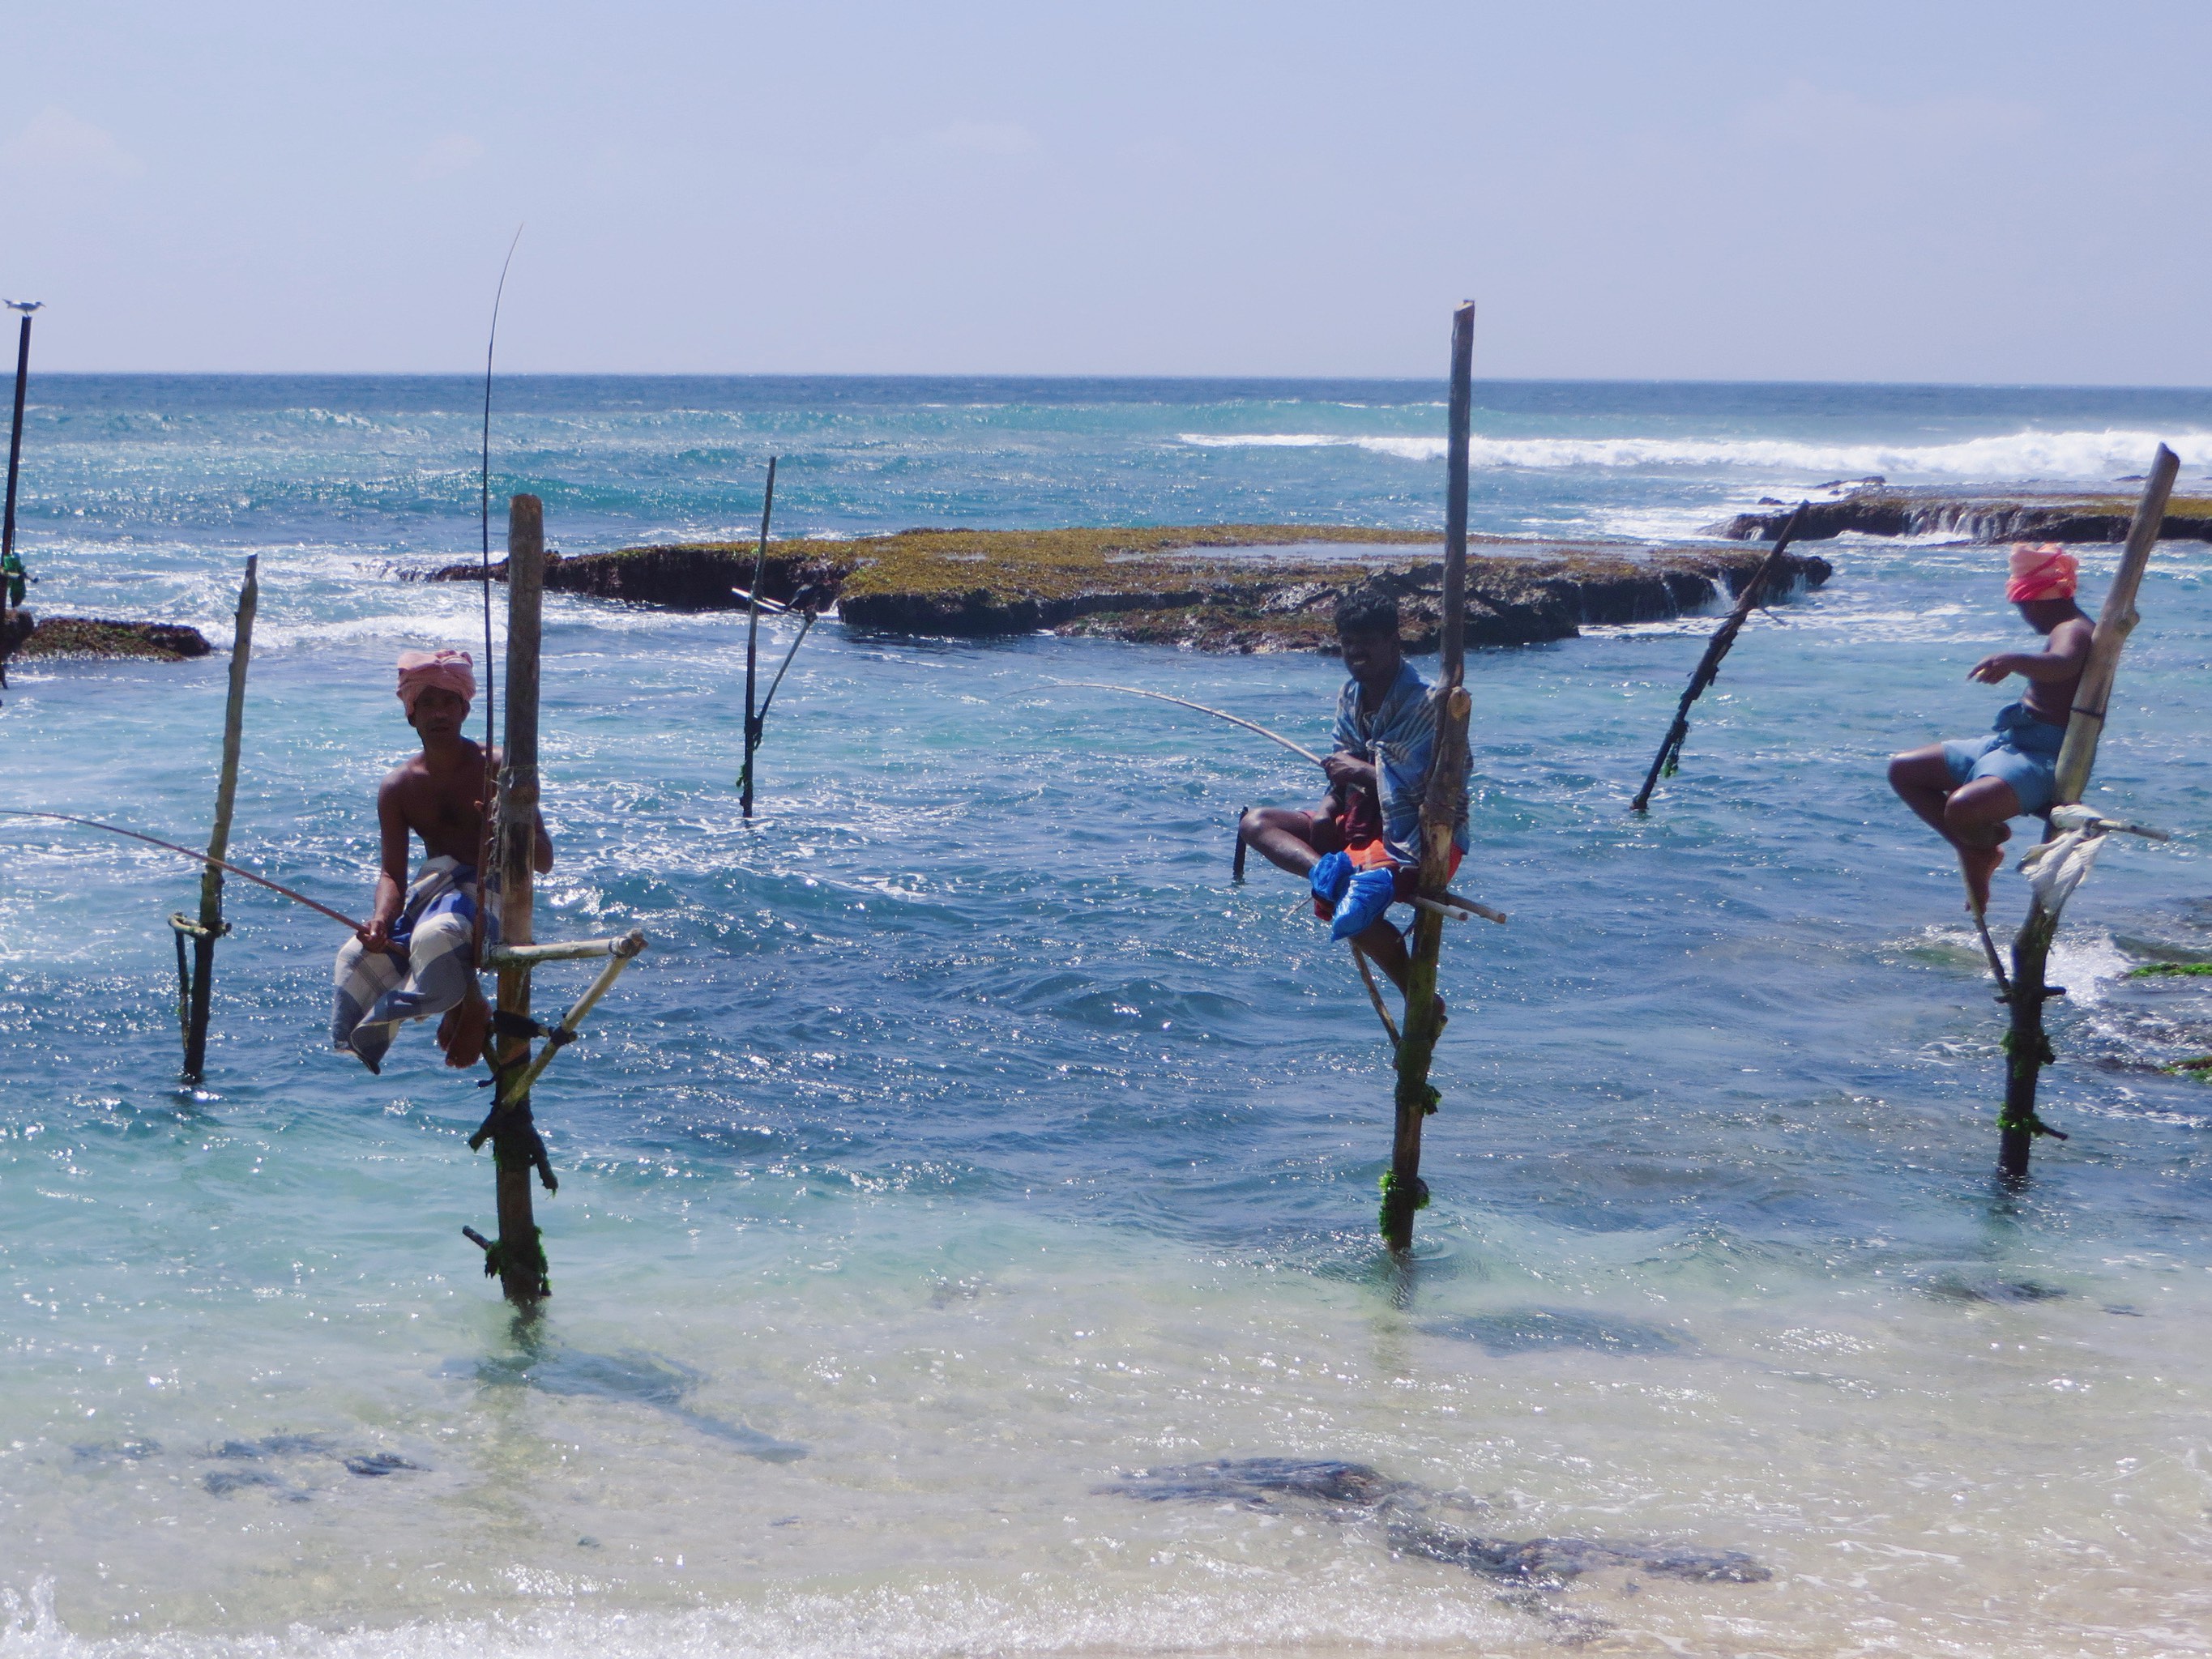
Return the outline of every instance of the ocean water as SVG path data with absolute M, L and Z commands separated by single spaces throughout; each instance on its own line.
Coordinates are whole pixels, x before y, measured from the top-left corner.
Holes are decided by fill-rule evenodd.
M 154 849 L 55 824 L 0 820 L 0 1656 L 774 1655 L 1354 1652 L 2008 1655 L 2203 1653 L 2212 1607 L 2212 1091 L 2160 1067 L 2212 1048 L 2205 981 L 2123 979 L 2137 963 L 2210 954 L 2212 549 L 2163 545 L 2146 582 L 2093 799 L 2178 833 L 2112 847 L 2067 915 L 2044 1141 L 2027 1190 L 1992 1187 L 2001 1025 L 1943 849 L 1887 795 L 1891 750 L 1983 728 L 2000 696 L 1963 678 L 1981 654 L 2029 639 L 2002 605 L 1991 550 L 1841 538 L 1832 581 L 1747 629 L 1647 820 L 1625 811 L 1710 624 L 1697 617 L 1475 658 L 1475 850 L 1458 884 L 1512 916 L 1453 931 L 1417 1254 L 1394 1267 L 1374 1232 L 1390 1132 L 1389 1055 L 1352 968 L 1273 871 L 1229 881 L 1237 811 L 1317 793 L 1296 757 L 1203 716 L 1060 683 L 1107 678 L 1197 697 L 1318 742 L 1339 677 L 1333 663 L 1055 641 L 900 641 L 817 628 L 776 704 L 750 826 L 736 811 L 744 623 L 554 598 L 546 620 L 544 780 L 559 865 L 542 890 L 541 938 L 642 926 L 653 944 L 538 1091 L 561 1193 L 539 1201 L 556 1292 L 535 1328 L 515 1326 L 459 1228 L 491 1224 L 489 1159 L 465 1149 L 484 1097 L 412 1033 L 377 1079 L 324 1048 L 334 926 L 233 883 L 206 1083 L 180 1091 L 168 913 L 194 903 L 193 871 Z M 23 543 L 42 610 L 190 620 L 220 638 L 245 555 L 263 574 L 234 856 L 344 908 L 368 903 L 375 778 L 408 749 L 389 663 L 408 644 L 481 644 L 476 593 L 399 574 L 475 550 L 475 392 L 465 380 L 37 378 L 27 427 Z M 773 451 L 781 529 L 838 534 L 913 525 L 1442 521 L 1441 388 L 1399 383 L 539 380 L 501 384 L 493 488 L 538 491 L 565 550 L 746 531 Z M 2117 480 L 2172 442 L 2191 483 L 2212 467 L 2212 395 L 2106 391 L 1480 384 L 1474 522 L 1486 532 L 1686 536 L 1732 510 L 1871 471 L 1900 481 Z M 94 814 L 190 842 L 205 835 L 223 701 L 222 658 L 184 665 L 17 664 L 0 714 L 1 804 Z M 1395 1507 L 1118 1492 L 1141 1471 L 1257 1458 L 1351 1460 L 1413 1488 Z M 1465 1536 L 1622 1545 L 1582 1575 L 1510 1583 L 1434 1547 Z M 1669 1551 L 1745 1555 L 1768 1576 L 1654 1571 Z M 586 969 L 547 969 L 539 998 L 556 1003 Z M 2093 603 L 2114 550 L 2086 550 Z

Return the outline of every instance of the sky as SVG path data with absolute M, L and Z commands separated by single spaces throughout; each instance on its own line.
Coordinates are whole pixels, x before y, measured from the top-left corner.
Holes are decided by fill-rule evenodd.
M 523 225 L 501 329 L 501 367 L 517 372 L 1441 376 L 1453 303 L 1477 300 L 1481 376 L 2212 385 L 2203 283 L 2212 266 L 2212 104 L 2194 93 L 2212 64 L 2212 8 L 2202 0 L 1606 3 L 470 3 L 118 4 L 0 0 L 0 295 L 41 300 L 36 365 L 45 370 L 466 372 L 481 362 L 492 292 L 509 239 Z

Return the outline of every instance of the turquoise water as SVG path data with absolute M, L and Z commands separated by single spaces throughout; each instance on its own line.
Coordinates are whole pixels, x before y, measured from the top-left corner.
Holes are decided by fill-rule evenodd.
M 2045 1115 L 2069 1133 L 2017 1196 L 1990 1187 L 2000 1026 L 1942 851 L 1887 795 L 1891 750 L 1984 726 L 1996 697 L 1964 670 L 2022 631 L 2001 605 L 1989 550 L 1843 539 L 1833 581 L 1747 630 L 1648 822 L 1624 811 L 1697 653 L 1699 619 L 1475 658 L 1475 852 L 1458 885 L 1513 917 L 1453 932 L 1418 1261 L 1392 1270 L 1373 1233 L 1389 1133 L 1388 1059 L 1354 973 L 1273 871 L 1228 881 L 1236 811 L 1315 793 L 1296 758 L 1203 717 L 1055 683 L 1106 678 L 1188 695 L 1318 740 L 1338 678 L 1331 663 L 1053 641 L 900 642 L 817 629 L 776 706 L 754 825 L 735 812 L 743 623 L 554 599 L 545 631 L 546 937 L 643 927 L 653 945 L 538 1092 L 562 1192 L 540 1204 L 556 1291 L 538 1331 L 517 1334 L 458 1229 L 491 1224 L 489 1160 L 465 1150 L 483 1098 L 416 1036 L 375 1079 L 323 1050 L 333 926 L 234 885 L 205 1087 L 179 1091 L 168 913 L 194 902 L 192 872 L 155 850 L 50 824 L 8 827 L 0 902 L 0 1655 L 1531 1651 L 1575 1640 L 1650 1653 L 2154 1653 L 2205 1646 L 2212 1092 L 2157 1067 L 2212 1048 L 2205 981 L 2120 980 L 2136 962 L 2212 950 L 2205 872 L 2212 550 L 2163 546 L 2146 584 L 2094 797 L 2180 834 L 2112 848 L 2067 915 Z M 262 568 L 236 855 L 345 909 L 368 902 L 374 780 L 406 749 L 388 664 L 404 645 L 478 640 L 475 593 L 397 575 L 475 549 L 472 393 L 465 381 L 50 379 L 33 382 L 23 538 L 43 610 L 187 619 L 221 637 L 245 553 Z M 742 530 L 774 450 L 781 526 L 827 533 L 928 523 L 1440 522 L 1442 406 L 1424 385 L 632 380 L 503 385 L 494 487 L 544 493 L 554 542 L 569 551 Z M 1668 535 L 1838 477 L 2117 479 L 2172 441 L 2194 480 L 2212 463 L 2212 396 L 2021 389 L 1482 386 L 1475 527 Z M 222 665 L 16 665 L 0 720 L 10 804 L 106 816 L 189 842 L 205 834 L 224 668 Z M 1259 1456 L 1349 1458 L 1431 1491 L 1462 1531 L 1743 1550 L 1773 1573 L 1751 1584 L 1599 1571 L 1532 1597 L 1400 1547 L 1372 1515 L 1136 1499 L 1093 1490 L 1133 1469 Z

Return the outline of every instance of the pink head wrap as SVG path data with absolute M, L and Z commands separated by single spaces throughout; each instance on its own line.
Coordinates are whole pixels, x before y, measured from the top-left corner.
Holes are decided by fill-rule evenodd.
M 401 653 L 398 661 L 398 695 L 411 722 L 417 701 L 423 692 L 433 688 L 452 691 L 471 702 L 477 692 L 471 658 L 467 652 L 442 649 L 434 653 L 410 650 Z
M 2078 561 L 2057 544 L 2021 544 L 2012 546 L 2009 556 L 2009 577 L 2006 596 L 2008 602 L 2018 603 L 2045 599 L 2071 599 L 2076 592 Z

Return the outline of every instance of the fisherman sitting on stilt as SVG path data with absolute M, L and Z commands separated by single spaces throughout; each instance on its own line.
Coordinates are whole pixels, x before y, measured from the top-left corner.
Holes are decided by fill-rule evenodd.
M 1310 877 L 1317 915 L 1333 921 L 1332 937 L 1352 939 L 1403 992 L 1410 967 L 1404 940 L 1385 915 L 1394 901 L 1415 897 L 1418 883 L 1419 811 L 1434 752 L 1436 710 L 1427 685 L 1403 657 L 1395 597 L 1372 588 L 1354 588 L 1340 599 L 1334 616 L 1340 648 L 1350 677 L 1340 695 L 1330 754 L 1323 762 L 1330 792 L 1315 809 L 1261 808 L 1247 811 L 1239 825 L 1243 841 L 1286 872 Z M 1462 793 L 1449 864 L 1455 871 L 1468 844 L 1467 800 Z
M 422 750 L 385 777 L 377 797 L 382 859 L 370 921 L 337 957 L 332 1037 L 336 1048 L 356 1054 L 374 1073 L 403 1023 L 443 1014 L 437 1038 L 450 1066 L 466 1069 L 482 1059 L 490 1013 L 477 980 L 477 860 L 484 854 L 484 802 L 501 759 L 462 734 L 476 689 L 471 658 L 465 651 L 404 652 L 399 658 L 398 694 Z M 541 820 L 537 827 L 533 865 L 541 874 L 553 868 L 554 852 Z M 426 858 L 410 888 L 407 880 L 410 833 L 422 840 Z
M 2018 673 L 2028 682 L 2022 698 L 1999 711 L 1990 736 L 1948 741 L 1899 754 L 1890 762 L 1888 778 L 1899 797 L 1957 848 L 1975 916 L 1985 912 L 1992 876 L 2002 863 L 2010 817 L 2045 812 L 2051 805 L 2057 762 L 2092 641 L 2094 624 L 2075 602 L 2077 561 L 2055 544 L 2021 544 L 2011 549 L 2008 595 L 2029 626 L 2049 639 L 2040 653 L 2002 653 L 1986 657 L 1970 671 L 1968 678 L 1993 686 Z

